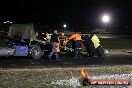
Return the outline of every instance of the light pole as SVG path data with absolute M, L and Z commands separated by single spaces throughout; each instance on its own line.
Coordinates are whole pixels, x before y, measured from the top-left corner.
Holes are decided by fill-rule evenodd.
M 63 24 L 63 28 L 64 28 L 63 32 L 67 31 L 65 30 L 67 26 L 66 24 Z
M 104 28 L 106 32 L 107 29 L 107 24 L 110 20 L 110 16 L 106 14 L 102 16 L 102 20 L 104 24 Z
M 66 24 L 63 25 L 64 29 L 68 26 Z

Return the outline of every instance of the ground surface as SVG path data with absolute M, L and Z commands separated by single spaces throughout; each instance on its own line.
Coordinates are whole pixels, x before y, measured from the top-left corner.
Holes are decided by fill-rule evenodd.
M 34 60 L 27 58 L 22 57 L 20 58 L 12 57 L 14 58 L 9 57 L 0 59 L 0 87 L 2 88 L 6 87 L 5 88 L 9 87 L 10 88 L 17 88 L 18 86 L 21 88 L 59 88 L 69 88 L 70 86 L 63 85 L 59 86 L 60 85 L 55 85 L 51 84 L 52 81 L 59 80 L 65 80 L 69 79 L 73 77 L 77 78 L 77 77 L 81 76 L 81 74 L 80 67 L 84 66 L 87 71 L 88 69 L 90 76 L 94 76 L 94 75 L 98 76 L 108 74 L 128 74 L 132 73 L 132 54 L 130 53 L 128 53 L 132 51 L 131 49 L 123 49 L 121 50 L 117 49 L 113 49 L 115 50 L 110 50 L 111 53 L 103 60 L 101 60 L 97 57 L 92 58 L 88 57 L 84 57 L 80 59 L 76 59 L 71 57 L 65 57 L 64 55 L 60 62 L 56 62 L 55 60 L 48 60 L 44 58 L 42 58 L 39 60 Z M 119 88 L 126 87 L 128 86 L 116 86 L 116 88 Z M 115 85 L 114 87 L 110 86 L 108 87 L 111 88 L 115 88 Z M 107 86 L 103 86 L 103 88 L 107 88 Z M 90 85 L 88 88 L 92 88 Z M 99 88 L 99 86 L 95 86 L 98 88 Z
M 71 88 L 74 86 L 58 85 L 52 84 L 51 85 L 52 81 L 61 80 L 67 80 L 73 77 L 76 78 L 80 76 L 81 76 L 81 74 L 80 67 L 84 66 L 87 71 L 89 72 L 90 76 L 97 76 L 109 74 L 109 75 L 114 74 L 131 74 L 132 72 L 132 39 L 128 39 L 115 38 L 111 39 L 103 39 L 102 41 L 105 47 L 106 48 L 110 50 L 110 54 L 106 56 L 107 57 L 103 60 L 101 60 L 97 57 L 92 58 L 88 57 L 85 57 L 78 59 L 73 58 L 69 56 L 61 56 L 61 61 L 59 62 L 54 61 L 56 60 L 47 60 L 46 58 L 42 57 L 42 58 L 38 60 L 34 60 L 30 58 L 24 57 L 0 57 L 0 88 L 46 88 Z M 108 88 L 126 88 L 127 86 L 95 86 L 94 88 L 101 88 L 99 87 Z M 93 85 L 88 87 L 85 88 L 93 88 Z M 79 87 L 77 88 L 83 88 L 81 87 L 83 86 Z M 131 87 L 132 86 L 128 87 L 131 88 Z
M 56 61 L 52 59 L 53 60 L 49 60 L 43 57 L 42 58 L 38 60 L 34 60 L 30 58 L 24 57 L 1 57 L 0 60 L 0 67 L 3 68 L 9 68 L 7 67 L 11 68 L 15 67 L 16 69 L 16 67 L 20 68 L 27 67 L 38 67 L 36 66 L 41 67 L 67 67 L 76 66 L 80 67 L 78 66 L 96 65 L 132 65 L 132 49 L 112 49 L 108 52 L 110 52 L 108 56 L 107 54 L 106 57 L 104 60 L 99 59 L 101 58 L 96 57 L 90 58 L 92 57 L 84 57 L 75 59 L 75 58 L 68 56 L 61 56 L 61 60 L 60 62 L 56 62 Z

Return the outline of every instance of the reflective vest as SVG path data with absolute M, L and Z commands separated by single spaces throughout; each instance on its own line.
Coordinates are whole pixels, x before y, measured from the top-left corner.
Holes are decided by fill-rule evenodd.
M 96 35 L 94 35 L 91 40 L 92 40 L 93 43 L 95 48 L 96 48 L 100 45 L 100 41 Z
M 81 35 L 77 33 L 75 34 L 73 34 L 70 38 L 70 39 L 74 38 L 75 42 L 77 40 L 82 40 L 81 37 Z
M 60 44 L 58 43 L 56 43 L 56 51 L 59 52 L 60 52 Z

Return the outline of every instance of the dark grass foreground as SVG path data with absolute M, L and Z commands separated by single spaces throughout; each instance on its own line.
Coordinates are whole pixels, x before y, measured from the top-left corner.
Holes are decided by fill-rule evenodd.
M 79 67 L 73 68 L 75 67 L 63 68 L 58 68 L 52 67 L 54 68 L 25 68 L 21 69 L 17 68 L 17 69 L 6 68 L 1 68 L 0 71 L 0 88 L 32 88 L 69 88 L 69 86 L 61 86 L 49 84 L 52 82 L 50 81 L 60 80 L 69 79 L 73 77 L 76 77 L 74 78 L 81 76 L 81 72 Z M 96 76 L 108 74 L 130 74 L 132 71 L 132 66 L 130 65 L 124 65 L 120 66 L 117 65 L 113 66 L 93 66 L 85 67 L 85 69 L 89 71 L 90 76 Z M 103 86 L 103 88 L 110 88 L 112 87 L 107 87 Z M 117 88 L 123 88 L 118 86 Z M 97 88 L 99 88 L 98 86 Z

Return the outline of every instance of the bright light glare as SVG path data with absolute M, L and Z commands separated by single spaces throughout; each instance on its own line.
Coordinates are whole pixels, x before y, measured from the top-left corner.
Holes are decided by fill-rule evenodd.
M 102 18 L 103 22 L 107 23 L 108 21 L 109 23 L 110 17 L 108 15 L 104 15 Z
M 6 23 L 8 22 L 3 22 Z
M 63 27 L 66 28 L 66 24 L 64 24 Z

